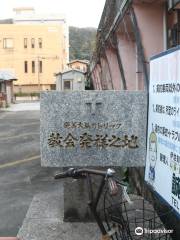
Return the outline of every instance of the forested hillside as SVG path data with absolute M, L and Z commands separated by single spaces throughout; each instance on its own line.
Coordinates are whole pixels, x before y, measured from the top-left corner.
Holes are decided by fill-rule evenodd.
M 69 27 L 69 34 L 70 52 L 70 60 L 79 59 L 85 59 L 90 60 L 92 53 L 94 49 L 95 44 L 96 30 L 95 28 L 85 28 Z

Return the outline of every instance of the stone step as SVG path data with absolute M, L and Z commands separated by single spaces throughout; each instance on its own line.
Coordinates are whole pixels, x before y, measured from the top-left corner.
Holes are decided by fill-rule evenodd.
M 19 230 L 18 237 L 23 240 L 83 240 L 96 240 L 101 238 L 100 231 L 95 223 L 67 223 L 63 222 L 63 214 L 64 210 L 63 197 L 63 187 L 61 184 L 60 187 L 56 192 L 54 191 L 45 192 L 35 195 L 28 211 L 26 217 L 23 222 L 21 229 Z

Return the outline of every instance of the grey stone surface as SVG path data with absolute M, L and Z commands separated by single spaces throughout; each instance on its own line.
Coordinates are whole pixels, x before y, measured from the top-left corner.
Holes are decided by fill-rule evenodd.
M 26 216 L 26 218 L 31 219 L 61 219 L 63 214 L 64 204 L 62 196 L 63 196 L 63 183 L 59 183 L 59 188 L 57 188 L 55 192 L 54 188 L 53 191 L 46 192 L 40 193 L 35 195 L 31 204 L 30 210 L 28 212 Z
M 95 240 L 100 239 L 100 233 L 97 227 L 94 223 L 87 223 L 89 224 L 81 223 L 63 223 L 56 220 L 50 219 L 26 219 L 18 235 L 18 237 L 22 240 Z
M 100 231 L 95 223 L 63 223 L 63 188 L 59 189 L 61 190 L 55 191 L 50 191 L 39 194 L 34 197 L 22 226 L 18 233 L 18 237 L 23 240 L 60 240 L 58 239 L 65 240 L 95 240 L 100 239 Z
M 41 124 L 41 154 L 42 166 L 60 167 L 71 166 L 145 166 L 146 141 L 147 104 L 147 96 L 145 92 L 111 91 L 97 91 L 65 92 L 50 91 L 41 93 L 41 112 L 40 116 Z M 132 136 L 138 137 L 137 142 L 133 140 Z M 136 143 L 138 147 L 135 149 Z M 73 141 L 75 146 L 73 148 Z M 127 135 L 128 139 L 124 136 Z

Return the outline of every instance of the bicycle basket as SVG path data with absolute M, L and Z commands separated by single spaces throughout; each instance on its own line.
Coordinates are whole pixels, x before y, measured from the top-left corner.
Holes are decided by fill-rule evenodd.
M 163 239 L 170 240 L 171 236 L 170 235 L 171 231 L 166 229 L 161 219 L 167 216 L 172 210 L 165 213 L 157 213 L 154 208 L 150 203 L 140 196 L 134 195 L 129 195 L 132 202 L 131 204 L 127 201 L 122 201 L 118 203 L 115 203 L 110 200 L 107 201 L 107 196 L 105 196 L 104 214 L 104 218 L 108 228 L 111 233 L 112 231 L 112 239 L 117 240 L 115 239 L 126 240 L 159 240 Z M 113 234 L 113 227 L 115 230 Z

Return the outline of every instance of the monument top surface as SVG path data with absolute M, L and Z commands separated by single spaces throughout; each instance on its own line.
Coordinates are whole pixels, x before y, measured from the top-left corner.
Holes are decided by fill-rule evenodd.
M 57 167 L 74 166 L 144 166 L 146 151 L 146 133 L 147 111 L 147 94 L 143 92 L 115 91 L 75 91 L 67 92 L 49 91 L 41 93 L 41 131 L 40 135 L 41 141 L 41 161 L 43 166 Z

